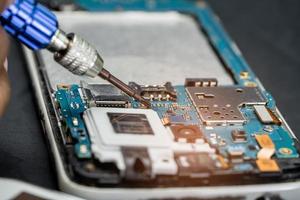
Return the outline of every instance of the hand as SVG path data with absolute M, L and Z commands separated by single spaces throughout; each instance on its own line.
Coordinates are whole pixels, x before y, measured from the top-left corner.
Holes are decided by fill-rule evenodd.
M 0 116 L 3 115 L 4 112 L 7 105 L 9 101 L 10 95 L 10 86 L 7 71 L 7 59 L 9 42 L 8 38 L 4 30 L 0 27 Z M 0 0 L 0 13 L 2 13 L 2 12 L 7 5 L 9 4 L 9 0 Z

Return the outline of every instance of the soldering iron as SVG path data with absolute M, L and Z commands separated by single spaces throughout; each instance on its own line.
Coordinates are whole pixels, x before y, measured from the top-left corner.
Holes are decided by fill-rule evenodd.
M 3 11 L 0 17 L 1 24 L 8 33 L 32 50 L 36 51 L 42 49 L 47 49 L 54 54 L 55 61 L 76 75 L 83 75 L 91 77 L 99 76 L 112 84 L 147 107 L 150 107 L 150 103 L 143 98 L 130 87 L 126 84 L 115 77 L 108 71 L 104 68 L 104 64 L 103 60 L 95 48 L 82 38 L 73 33 L 67 34 L 59 28 L 58 20 L 54 13 L 34 0 L 15 0 L 12 4 Z

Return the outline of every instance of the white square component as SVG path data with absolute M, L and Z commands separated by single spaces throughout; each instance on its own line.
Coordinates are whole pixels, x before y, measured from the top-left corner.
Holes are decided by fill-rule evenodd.
M 102 162 L 114 162 L 122 173 L 124 173 L 126 169 L 126 164 L 122 152 L 122 147 L 130 147 L 128 148 L 141 147 L 147 149 L 152 163 L 152 176 L 159 174 L 176 174 L 177 170 L 177 166 L 174 160 L 171 148 L 172 143 L 172 139 L 165 128 L 162 124 L 160 119 L 156 112 L 152 110 L 141 109 L 105 108 L 92 107 L 85 111 L 83 117 L 88 130 L 92 145 L 92 151 L 96 158 Z
M 140 147 L 169 147 L 172 141 L 164 126 L 163 126 L 159 117 L 155 111 L 146 109 L 133 109 L 111 108 L 91 108 L 84 112 L 84 119 L 88 129 L 90 135 L 94 135 L 96 143 L 101 143 L 107 146 Z M 94 126 L 89 126 L 88 124 L 92 124 Z
M 274 121 L 271 115 L 268 110 L 265 106 L 266 105 L 254 105 L 254 109 L 257 115 L 261 121 L 261 122 L 266 123 L 272 123 Z

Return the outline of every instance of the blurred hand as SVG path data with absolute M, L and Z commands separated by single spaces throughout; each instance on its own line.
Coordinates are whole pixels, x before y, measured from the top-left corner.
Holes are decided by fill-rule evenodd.
M 7 71 L 7 57 L 8 51 L 9 41 L 5 32 L 2 28 L 1 26 L 0 28 L 0 116 L 3 115 L 4 112 L 9 100 L 10 94 L 10 86 Z M 7 5 L 9 4 L 10 0 L 0 0 L 0 13 L 2 13 L 2 12 Z

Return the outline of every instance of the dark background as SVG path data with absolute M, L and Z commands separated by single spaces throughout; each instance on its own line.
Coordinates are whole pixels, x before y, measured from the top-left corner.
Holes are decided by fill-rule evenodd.
M 254 1 L 246 0 L 209 0 L 210 5 L 221 19 L 226 29 L 240 48 L 246 59 L 263 84 L 273 95 L 277 101 L 277 104 L 282 113 L 296 135 L 300 136 L 300 118 L 299 111 L 300 93 L 299 89 L 300 83 L 298 76 L 300 72 L 300 25 L 299 21 L 300 17 L 300 1 L 296 0 L 258 0 Z M 0 121 L 0 177 L 8 177 L 18 179 L 45 187 L 56 189 L 57 187 L 54 165 L 51 161 L 48 153 L 44 136 L 38 115 L 37 108 L 29 78 L 24 62 L 20 47 L 16 43 L 12 43 L 9 58 L 9 74 L 11 78 L 12 92 L 12 99 L 5 115 Z

